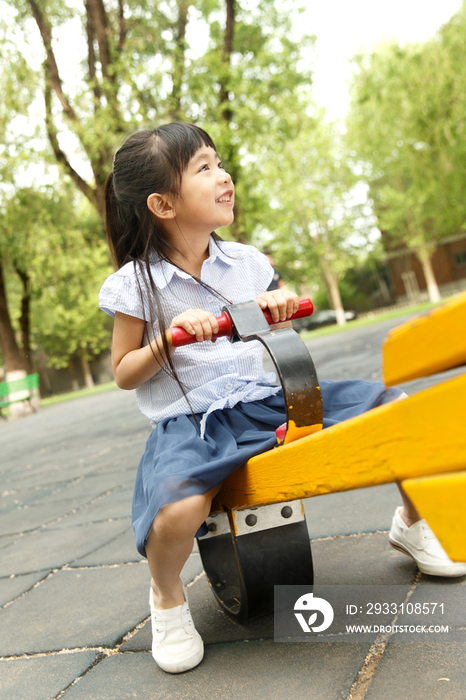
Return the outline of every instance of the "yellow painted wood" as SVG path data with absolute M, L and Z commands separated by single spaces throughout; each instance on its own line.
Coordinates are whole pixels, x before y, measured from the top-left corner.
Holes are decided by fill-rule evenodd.
M 310 426 L 298 427 L 293 420 L 289 420 L 288 423 L 287 430 L 284 442 L 285 445 L 307 436 L 313 434 L 322 430 L 323 426 L 321 423 Z
M 389 333 L 383 347 L 384 384 L 391 386 L 417 378 L 431 375 L 466 363 L 466 292 L 456 296 L 440 307 L 435 308 L 426 315 L 409 321 Z
M 427 521 L 440 541 L 445 550 L 452 560 L 466 562 L 466 471 L 445 474 L 404 480 L 403 483 L 404 489 L 420 513 Z
M 238 508 L 310 497 L 321 494 L 352 489 L 428 475 L 460 470 L 466 468 L 466 432 L 464 425 L 466 398 L 466 376 L 462 375 L 406 399 L 379 407 L 367 413 L 291 443 L 254 457 L 227 479 L 215 500 L 214 507 Z

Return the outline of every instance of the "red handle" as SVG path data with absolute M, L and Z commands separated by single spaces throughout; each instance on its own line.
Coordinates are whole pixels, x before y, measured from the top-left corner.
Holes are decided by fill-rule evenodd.
M 313 313 L 314 309 L 313 304 L 309 298 L 300 298 L 298 310 L 286 321 L 293 320 L 309 316 Z M 271 325 L 275 322 L 273 322 L 270 310 L 268 308 L 262 311 L 269 325 Z
M 195 336 L 191 335 L 181 327 L 173 327 L 167 333 L 167 341 L 174 347 L 179 347 L 197 342 Z M 231 319 L 225 310 L 221 316 L 216 318 L 219 324 L 219 332 L 211 337 L 213 339 L 224 337 L 231 337 L 232 333 Z M 303 298 L 299 300 L 299 307 L 296 313 L 286 320 L 292 320 L 312 315 L 314 308 L 310 298 Z M 263 313 L 270 326 L 274 323 L 269 309 L 265 309 Z

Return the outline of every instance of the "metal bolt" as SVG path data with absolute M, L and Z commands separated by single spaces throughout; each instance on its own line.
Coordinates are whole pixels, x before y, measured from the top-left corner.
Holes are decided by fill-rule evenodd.
M 212 532 L 216 530 L 217 528 L 217 524 L 214 522 L 210 522 L 208 526 L 208 530 Z
M 253 526 L 257 523 L 257 516 L 253 514 L 249 514 L 246 518 L 245 521 L 247 525 L 252 527 Z
M 292 508 L 289 506 L 284 506 L 281 510 L 281 514 L 283 518 L 290 518 L 293 512 Z

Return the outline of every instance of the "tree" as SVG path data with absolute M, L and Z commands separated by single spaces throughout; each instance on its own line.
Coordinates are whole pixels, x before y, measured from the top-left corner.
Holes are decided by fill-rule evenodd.
M 89 365 L 90 360 L 109 349 L 111 337 L 111 320 L 99 310 L 97 299 L 98 293 L 104 279 L 111 271 L 104 242 L 100 241 L 84 251 L 80 237 L 80 232 L 74 229 L 65 254 L 58 258 L 50 284 L 45 285 L 34 307 L 34 344 L 45 353 L 48 365 L 59 368 L 68 367 L 73 380 L 73 357 L 77 357 L 81 365 L 85 386 L 93 386 L 94 382 Z
M 299 136 L 285 145 L 281 155 L 278 169 L 276 159 L 269 162 L 269 168 L 277 174 L 272 193 L 274 205 L 273 226 L 268 225 L 269 239 L 276 248 L 278 261 L 288 264 L 288 271 L 296 280 L 307 282 L 317 275 L 322 278 L 332 307 L 336 312 L 338 323 L 342 324 L 346 322 L 339 286 L 339 278 L 352 262 L 352 246 L 351 237 L 358 230 L 363 233 L 365 221 L 361 207 L 356 201 L 353 189 L 357 180 L 347 164 L 338 131 L 334 125 L 324 123 L 322 114 L 316 113 L 315 117 L 303 117 L 302 126 Z
M 42 86 L 44 96 L 46 133 L 55 158 L 79 189 L 104 217 L 103 185 L 111 166 L 112 156 L 123 135 L 140 126 L 176 119 L 194 121 L 212 132 L 237 184 L 244 211 L 239 210 L 232 235 L 238 239 L 247 237 L 248 183 L 241 165 L 246 153 L 256 152 L 265 132 L 270 134 L 278 147 L 280 135 L 289 130 L 298 91 L 310 83 L 310 73 L 298 68 L 301 48 L 310 42 L 305 38 L 295 43 L 289 39 L 289 8 L 278 10 L 274 0 L 269 0 L 242 7 L 237 0 L 212 0 L 208 1 L 170 0 L 165 3 L 112 2 L 108 0 L 89 0 L 72 8 L 61 0 L 46 5 L 42 0 L 9 0 L 25 32 L 32 17 L 43 43 L 44 71 Z M 57 36 L 72 21 L 76 29 L 76 70 L 72 81 L 68 80 L 57 50 Z M 195 19 L 209 29 L 206 51 L 195 59 L 189 41 L 190 23 Z M 62 138 L 71 133 L 78 142 L 80 154 L 93 176 L 85 178 Z
M 3 192 L 13 191 L 14 183 L 14 173 L 20 168 L 26 151 L 27 143 L 32 136 L 21 131 L 19 135 L 14 134 L 16 120 L 28 110 L 31 103 L 34 83 L 34 76 L 23 57 L 19 55 L 3 36 L 1 41 L 3 48 L 0 58 L 0 130 L 2 134 L 2 143 L 0 147 L 0 180 L 4 185 Z M 2 222 L 0 220 L 0 345 L 6 370 L 7 380 L 25 377 L 30 366 L 17 340 L 9 308 L 5 264 L 5 251 L 1 244 L 3 232 Z M 27 304 L 27 294 L 24 302 Z
M 202 95 L 203 125 L 212 133 L 224 163 L 232 176 L 236 187 L 235 219 L 230 235 L 240 241 L 249 241 L 255 228 L 271 214 L 269 193 L 256 186 L 258 179 L 263 176 L 262 164 L 267 159 L 281 157 L 283 144 L 299 134 L 303 114 L 310 97 L 312 73 L 300 59 L 304 49 L 313 46 L 314 38 L 304 34 L 299 40 L 291 40 L 291 11 L 294 5 L 279 9 L 275 0 L 267 0 L 243 6 L 235 0 L 226 0 L 227 11 L 225 24 L 218 20 L 208 22 L 210 39 L 209 49 L 194 65 L 189 85 L 193 93 Z M 189 119 L 193 119 L 200 108 L 197 102 L 185 111 Z
M 352 91 L 352 101 L 347 122 L 348 142 L 353 149 L 355 158 L 368 180 L 380 230 L 387 232 L 392 245 L 404 244 L 416 254 L 422 266 L 431 300 L 436 302 L 440 297 L 431 262 L 432 253 L 443 238 L 459 231 L 466 218 L 466 204 L 462 193 L 466 187 L 465 128 L 464 122 L 466 73 L 461 51 L 466 35 L 466 13 L 464 7 L 456 17 L 441 29 L 436 37 L 420 45 L 407 44 L 404 49 L 393 43 L 380 46 L 370 56 L 359 56 Z
M 26 359 L 26 367 L 29 372 L 33 369 L 33 351 L 41 350 L 46 353 L 49 365 L 66 368 L 74 354 L 79 356 L 87 376 L 87 361 L 109 347 L 110 329 L 107 319 L 98 309 L 97 296 L 102 281 L 111 271 L 105 244 L 101 237 L 99 220 L 82 202 L 80 207 L 69 184 L 58 192 L 51 187 L 40 189 L 36 187 L 18 189 L 6 202 L 0 216 L 0 249 L 10 293 L 9 317 L 12 325 L 19 328 L 22 354 Z

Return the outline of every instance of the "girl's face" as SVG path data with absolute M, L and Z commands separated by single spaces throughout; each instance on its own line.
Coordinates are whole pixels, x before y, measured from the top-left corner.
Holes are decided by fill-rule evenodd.
M 217 153 L 212 147 L 202 146 L 193 156 L 182 176 L 179 199 L 175 201 L 176 220 L 182 231 L 209 234 L 215 229 L 232 223 L 234 216 L 233 212 L 234 200 L 234 186 L 230 176 L 223 168 Z

